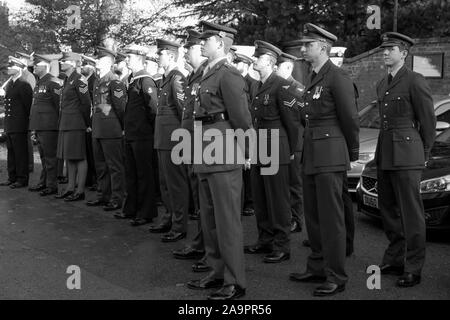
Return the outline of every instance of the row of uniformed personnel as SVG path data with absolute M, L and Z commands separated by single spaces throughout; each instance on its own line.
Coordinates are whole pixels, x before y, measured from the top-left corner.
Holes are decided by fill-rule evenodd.
M 253 68 L 259 75 L 259 82 L 240 72 L 226 60 L 237 30 L 208 22 L 202 22 L 203 32 L 190 31 L 186 46 L 186 59 L 193 70 L 187 79 L 176 65 L 180 44 L 172 41 L 157 40 L 159 64 L 165 71 L 159 85 L 144 68 L 146 52 L 139 47 L 131 47 L 125 50 L 127 67 L 131 70 L 131 77 L 124 84 L 111 72 L 116 52 L 99 47 L 96 65 L 100 75 L 93 86 L 93 102 L 90 97 L 88 84 L 75 70 L 79 57 L 73 53 L 64 54 L 60 67 L 67 77 L 62 88 L 60 109 L 56 102 L 60 87 L 43 81 L 57 82 L 42 71 L 34 95 L 34 105 L 38 100 L 52 108 L 37 107 L 31 112 L 58 114 L 58 128 L 32 128 L 44 145 L 44 170 L 50 170 L 55 153 L 69 164 L 69 186 L 58 197 L 70 201 L 84 199 L 84 181 L 86 173 L 86 148 L 84 134 L 92 130 L 93 143 L 99 190 L 97 198 L 87 204 L 114 210 L 121 207 L 121 181 L 125 170 L 126 198 L 121 212 L 114 215 L 118 218 L 132 218 L 134 226 L 145 224 L 157 216 L 155 196 L 154 148 L 158 154 L 161 197 L 167 209 L 159 224 L 151 227 L 150 232 L 165 233 L 163 241 L 176 241 L 185 238 L 190 194 L 197 198 L 200 211 L 199 232 L 191 245 L 173 253 L 178 258 L 202 257 L 201 261 L 193 266 L 194 271 L 211 271 L 205 278 L 187 282 L 190 289 L 220 288 L 209 299 L 233 299 L 244 295 L 246 287 L 244 253 L 265 253 L 264 262 L 275 263 L 290 259 L 290 235 L 293 206 L 298 206 L 299 181 L 303 179 L 305 219 L 312 252 L 308 259 L 306 273 L 291 273 L 291 280 L 303 282 L 324 282 L 313 293 L 319 296 L 331 295 L 344 290 L 347 277 L 345 272 L 346 238 L 343 196 L 345 173 L 359 154 L 359 124 L 353 84 L 350 78 L 327 58 L 337 37 L 313 24 L 306 24 L 305 36 L 300 40 L 305 59 L 311 63 L 313 71 L 305 86 L 292 79 L 289 72 L 275 74 L 276 63 L 296 60 L 267 42 L 256 41 Z M 409 286 L 419 282 L 424 250 L 420 202 L 415 189 L 424 157 L 415 156 L 385 167 L 393 148 L 402 148 L 405 157 L 420 152 L 419 144 L 410 143 L 409 135 L 423 139 L 422 150 L 431 147 L 434 116 L 429 109 L 429 90 L 416 74 L 411 74 L 410 82 L 405 82 L 405 91 L 421 88 L 422 109 L 405 93 L 404 99 L 414 108 L 406 115 L 392 115 L 380 108 L 388 128 L 405 135 L 405 146 L 389 145 L 390 137 L 382 130 L 377 156 L 380 162 L 380 203 L 391 245 L 386 254 L 382 268 L 384 273 L 406 271 L 398 285 Z M 170 155 L 175 144 L 170 137 L 178 127 L 194 131 L 194 122 L 201 122 L 203 131 L 214 128 L 224 138 L 227 129 L 257 129 L 257 140 L 264 139 L 260 129 L 267 130 L 267 138 L 274 129 L 278 130 L 279 169 L 274 175 L 261 175 L 264 166 L 258 153 L 255 165 L 251 166 L 248 149 L 225 139 L 224 151 L 241 148 L 247 159 L 244 169 L 251 169 L 249 177 L 258 230 L 257 245 L 243 247 L 243 234 L 241 226 L 243 167 L 240 163 L 188 164 L 175 164 Z M 382 46 L 409 50 L 410 38 L 397 34 L 387 34 Z M 403 225 L 392 216 L 391 203 L 400 202 Z M 40 64 L 48 72 L 48 60 L 36 54 L 36 66 Z M 408 72 L 402 64 L 395 72 L 399 78 Z M 395 92 L 394 85 L 403 82 L 393 75 L 390 92 Z M 406 238 L 407 255 L 400 249 Z M 407 232 L 403 228 L 414 227 L 414 236 Z M 270 151 L 271 141 L 266 138 L 266 148 Z M 8 99 L 12 99 L 11 90 L 6 88 Z M 9 64 L 20 66 L 12 57 Z M 247 60 L 237 54 L 237 61 Z M 89 117 L 93 105 L 92 125 Z M 11 174 L 9 182 L 17 184 Z M 401 177 L 397 177 L 397 170 L 403 171 Z M 419 122 L 420 136 L 415 130 Z M 407 207 L 416 213 L 406 213 Z M 207 143 L 203 140 L 202 153 Z

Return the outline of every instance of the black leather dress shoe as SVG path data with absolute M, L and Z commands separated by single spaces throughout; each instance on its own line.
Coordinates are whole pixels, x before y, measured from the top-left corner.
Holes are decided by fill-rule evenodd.
M 305 239 L 304 241 L 303 239 L 302 245 L 305 247 L 310 247 L 310 244 L 309 239 Z
M 247 207 L 243 209 L 242 215 L 245 216 L 253 216 L 254 214 L 254 209 L 249 207 Z
M 29 191 L 34 192 L 38 192 L 43 190 L 47 188 L 46 187 L 44 184 L 38 184 L 34 186 L 28 188 Z
M 311 273 L 307 272 L 303 273 L 291 273 L 289 277 L 289 278 L 291 281 L 308 283 L 322 283 L 326 281 L 326 277 L 325 276 L 321 276 L 315 275 Z
M 66 191 L 60 194 L 58 194 L 53 198 L 58 199 L 63 199 L 73 194 L 75 192 L 70 190 L 68 191 Z
M 84 192 L 82 193 L 73 193 L 73 194 L 68 196 L 65 198 L 64 199 L 65 202 L 73 202 L 85 200 L 85 194 Z
M 290 232 L 293 233 L 297 233 L 302 231 L 302 227 L 300 223 L 295 220 L 293 220 L 291 224 Z
M 205 261 L 200 260 L 192 265 L 192 271 L 198 273 L 207 272 L 212 270 L 212 267 L 208 266 Z
M 102 206 L 106 204 L 106 202 L 100 199 L 94 199 L 96 200 L 91 200 L 86 202 L 86 205 L 92 207 Z
M 58 189 L 56 188 L 47 188 L 43 190 L 38 194 L 43 197 L 46 196 L 53 195 L 58 193 Z
M 98 185 L 96 184 L 91 185 L 93 186 L 88 187 L 88 190 L 91 191 L 97 191 Z
M 18 182 L 16 182 L 8 186 L 12 189 L 16 189 L 23 188 L 27 187 L 27 184 L 22 183 Z
M 130 223 L 131 226 L 135 227 L 144 225 L 152 222 L 152 220 L 143 219 L 137 218 L 139 219 L 133 219 Z
M 7 180 L 9 181 L 7 181 L 0 183 L 0 186 L 9 186 L 15 182 L 11 181 Z
M 194 220 L 195 221 L 200 219 L 200 212 L 198 211 L 193 212 L 189 213 L 189 218 L 190 220 Z
M 67 184 L 68 182 L 68 178 L 64 176 L 60 177 L 58 177 L 57 180 L 59 184 Z
M 171 225 L 158 225 L 154 226 L 150 226 L 149 231 L 151 233 L 166 233 L 170 231 L 171 227 Z
M 249 254 L 267 254 L 272 253 L 273 250 L 272 250 L 271 246 L 267 245 L 263 245 L 258 244 L 254 245 L 244 246 L 244 253 Z
M 121 220 L 129 219 L 133 219 L 134 217 L 134 216 L 126 214 L 122 212 L 118 212 L 114 214 L 114 217 L 117 219 L 123 219 Z
M 205 252 L 201 250 L 197 250 L 189 246 L 187 246 L 183 248 L 178 250 L 175 250 L 172 252 L 175 258 L 185 260 L 191 260 L 189 259 L 197 260 L 201 258 L 202 258 L 205 253 Z
M 190 289 L 197 290 L 202 290 L 215 288 L 219 288 L 223 286 L 224 280 L 222 279 L 217 279 L 203 278 L 205 279 L 193 280 L 192 280 L 187 283 L 187 287 Z
M 122 205 L 115 201 L 111 201 L 109 202 L 103 206 L 103 210 L 107 212 L 118 210 L 122 208 Z
M 263 260 L 266 263 L 279 263 L 283 261 L 291 259 L 290 258 L 290 254 L 288 253 L 283 252 L 279 251 L 275 251 L 265 256 Z
M 403 275 L 404 271 L 404 267 L 402 266 L 395 266 L 387 264 L 383 264 L 379 266 L 381 274 L 384 275 L 395 275 L 399 276 Z
M 161 241 L 164 242 L 175 242 L 180 240 L 186 238 L 186 232 L 169 232 L 161 237 Z
M 420 284 L 421 280 L 421 276 L 410 273 L 405 273 L 398 279 L 396 284 L 397 284 L 398 287 L 412 287 L 416 285 Z
M 345 290 L 345 284 L 339 285 L 328 281 L 323 284 L 315 289 L 313 293 L 314 296 L 321 296 L 319 297 L 327 296 L 331 296 L 336 294 Z
M 237 285 L 226 285 L 216 292 L 215 292 L 208 296 L 208 300 L 231 300 L 236 299 L 245 295 L 246 291 L 246 290 Z

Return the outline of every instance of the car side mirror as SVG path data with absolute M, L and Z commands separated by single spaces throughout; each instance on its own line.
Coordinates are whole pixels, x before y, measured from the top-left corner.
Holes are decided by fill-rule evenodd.
M 437 120 L 436 127 L 436 131 L 440 131 L 439 132 L 446 130 L 446 129 L 450 128 L 450 124 L 448 122 L 438 121 Z

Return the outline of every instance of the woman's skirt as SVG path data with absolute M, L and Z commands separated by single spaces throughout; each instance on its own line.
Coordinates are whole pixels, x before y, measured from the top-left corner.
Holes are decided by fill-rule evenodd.
M 86 159 L 86 130 L 74 130 L 72 131 L 59 131 L 57 153 L 57 157 L 61 159 L 68 160 L 82 160 Z

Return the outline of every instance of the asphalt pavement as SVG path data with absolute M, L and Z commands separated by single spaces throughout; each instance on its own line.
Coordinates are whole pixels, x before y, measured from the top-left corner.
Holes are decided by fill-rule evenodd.
M 132 227 L 125 221 L 114 219 L 111 213 L 104 212 L 99 208 L 89 208 L 83 202 L 69 203 L 51 198 L 43 198 L 24 189 L 12 190 L 8 187 L 0 187 L 0 299 L 148 299 L 181 300 L 204 299 L 210 291 L 192 291 L 185 286 L 186 281 L 204 276 L 191 272 L 190 266 L 194 262 L 173 259 L 171 252 L 189 242 L 196 228 L 196 221 L 189 221 L 188 239 L 176 243 L 162 243 L 159 236 L 148 232 L 148 226 Z M 427 258 L 420 285 L 410 289 L 400 289 L 395 286 L 396 276 L 381 277 L 381 290 L 368 290 L 366 267 L 379 263 L 387 242 L 379 222 L 356 212 L 356 227 L 355 252 L 347 261 L 347 271 L 349 278 L 346 291 L 328 299 L 358 299 L 369 300 L 428 299 L 433 300 L 450 299 L 450 231 L 428 234 Z M 295 283 L 288 280 L 289 272 L 303 272 L 309 249 L 300 245 L 307 235 L 303 232 L 292 235 L 291 259 L 280 264 L 263 264 L 261 255 L 246 255 L 246 268 L 248 285 L 246 299 L 278 300 L 313 299 L 312 292 L 316 285 Z M 243 218 L 245 244 L 253 244 L 257 239 L 255 216 Z M 68 289 L 67 282 L 70 276 L 67 272 L 68 266 L 79 266 L 81 289 Z M 6 154 L 4 146 L 0 144 L 0 181 L 6 180 Z M 41 167 L 35 154 L 35 169 L 29 184 L 36 184 Z M 96 195 L 91 191 L 86 196 L 91 199 Z

